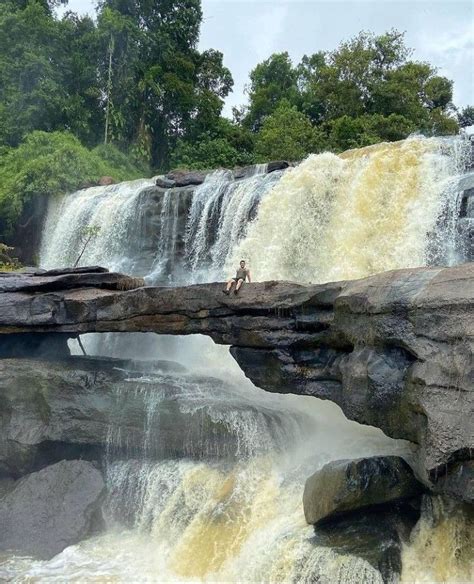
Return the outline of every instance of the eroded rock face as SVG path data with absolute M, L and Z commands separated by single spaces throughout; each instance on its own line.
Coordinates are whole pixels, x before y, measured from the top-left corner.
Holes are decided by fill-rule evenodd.
M 67 547 L 76 543 L 90 535 L 100 526 L 101 518 L 100 506 L 106 489 L 101 472 L 90 463 L 80 460 L 60 462 L 23 478 L 14 485 L 0 501 L 0 549 L 36 556 L 45 559 L 49 559 Z
M 181 395 L 183 388 L 192 391 L 193 378 L 188 386 L 183 378 L 182 367 L 172 362 L 139 362 L 101 358 L 70 357 L 56 360 L 22 359 L 0 359 L 0 476 L 17 478 L 63 459 L 79 458 L 104 462 L 106 456 L 123 459 L 134 458 L 146 459 L 181 458 L 185 456 L 197 459 L 233 459 L 239 451 L 239 437 L 217 418 L 213 417 L 204 404 L 194 412 Z M 221 381 L 210 378 L 202 378 L 209 391 L 225 391 Z
M 237 297 L 222 295 L 222 283 L 175 288 L 139 288 L 123 292 L 117 290 L 81 287 L 79 280 L 75 289 L 50 292 L 30 288 L 0 293 L 0 345 L 9 344 L 9 334 L 42 334 L 61 333 L 73 336 L 85 332 L 155 332 L 165 334 L 207 334 L 219 343 L 231 345 L 231 352 L 247 376 L 257 385 L 267 391 L 311 395 L 336 402 L 349 419 L 379 427 L 390 436 L 409 440 L 419 445 L 419 475 L 431 489 L 444 477 L 449 476 L 450 492 L 461 492 L 453 484 L 460 472 L 449 475 L 459 463 L 471 460 L 474 446 L 474 394 L 472 380 L 474 376 L 474 267 L 472 263 L 455 267 L 407 269 L 379 274 L 362 280 L 306 286 L 285 282 L 269 282 L 246 285 Z M 471 500 L 473 495 L 472 481 L 461 497 Z
M 380 456 L 350 460 L 340 460 L 329 463 L 308 478 L 305 485 L 303 503 L 306 521 L 311 524 L 315 524 L 335 518 L 356 510 L 414 497 L 421 494 L 423 489 L 420 483 L 416 480 L 410 467 L 402 458 L 395 456 Z

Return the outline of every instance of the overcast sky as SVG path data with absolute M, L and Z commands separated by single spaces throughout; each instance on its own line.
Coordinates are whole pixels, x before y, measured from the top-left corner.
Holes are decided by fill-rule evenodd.
M 273 52 L 288 51 L 295 63 L 299 61 L 303 55 L 336 48 L 340 41 L 351 38 L 361 30 L 381 33 L 391 28 L 406 32 L 406 44 L 414 49 L 414 59 L 428 61 L 439 69 L 440 73 L 454 80 L 454 102 L 458 107 L 474 103 L 474 2 L 470 0 L 414 0 L 410 2 L 395 0 L 270 0 L 202 0 L 204 18 L 201 31 L 200 49 L 214 48 L 223 52 L 225 65 L 231 70 L 235 83 L 234 90 L 227 100 L 225 113 L 230 114 L 233 105 L 241 105 L 247 100 L 244 91 L 250 70 L 259 62 L 269 57 Z M 69 0 L 69 10 L 94 14 L 95 0 Z

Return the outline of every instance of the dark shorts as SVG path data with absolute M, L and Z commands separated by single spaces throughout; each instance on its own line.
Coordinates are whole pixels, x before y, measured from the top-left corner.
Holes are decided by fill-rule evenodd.
M 233 281 L 237 283 L 239 280 L 242 280 L 243 282 L 246 281 L 242 278 L 237 278 L 236 277 L 232 278 Z

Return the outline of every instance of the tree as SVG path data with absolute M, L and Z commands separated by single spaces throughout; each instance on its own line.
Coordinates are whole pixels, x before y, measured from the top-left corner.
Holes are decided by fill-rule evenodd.
M 80 236 L 80 241 L 82 245 L 82 248 L 73 266 L 73 269 L 77 267 L 79 263 L 89 244 L 93 239 L 97 238 L 100 233 L 101 229 L 100 225 L 91 225 L 86 227 L 81 231 Z
M 37 196 L 52 196 L 74 191 L 84 184 L 96 182 L 103 175 L 110 175 L 119 180 L 137 178 L 143 175 L 143 171 L 132 166 L 126 157 L 111 146 L 106 148 L 103 146 L 91 151 L 86 148 L 71 133 L 55 132 L 49 133 L 37 131 L 30 134 L 18 148 L 6 149 L 0 159 L 0 239 L 5 240 L 28 203 Z
M 302 159 L 311 152 L 318 152 L 321 148 L 321 136 L 317 129 L 313 127 L 308 117 L 297 110 L 296 106 L 292 106 L 289 102 L 283 100 L 273 114 L 266 117 L 259 132 L 256 137 L 255 149 L 257 160 L 261 162 L 278 159 L 297 161 Z
M 326 124 L 329 133 L 328 137 L 328 141 L 330 149 L 336 152 L 354 148 L 358 148 L 378 143 L 382 141 L 393 141 L 400 140 L 405 138 L 416 130 L 416 126 L 404 117 L 397 114 L 392 114 L 389 116 L 383 116 L 379 114 L 375 114 L 369 115 L 365 115 L 353 118 L 349 116 L 343 116 Z
M 89 17 L 81 18 L 69 13 L 63 20 L 57 20 L 46 5 L 36 0 L 31 0 L 22 7 L 8 1 L 0 6 L 0 144 L 17 146 L 27 134 L 35 130 L 53 131 L 66 129 L 72 131 L 89 145 L 94 145 L 101 117 L 100 106 L 100 90 L 97 78 L 96 33 L 93 21 Z
M 13 8 L 21 10 L 25 9 L 30 3 L 35 2 L 37 3 L 46 10 L 52 14 L 53 9 L 61 5 L 67 5 L 69 0 L 6 0 L 11 4 Z
M 160 2 L 152 0 L 103 0 L 99 6 L 99 27 L 103 42 L 102 54 L 108 57 L 107 47 L 113 34 L 115 49 L 112 68 L 112 135 L 117 132 L 120 139 L 134 146 L 139 153 L 150 160 L 154 168 L 163 169 L 168 168 L 172 151 L 178 141 L 190 136 L 196 137 L 218 121 L 223 105 L 223 99 L 228 95 L 233 83 L 230 73 L 223 65 L 221 52 L 210 50 L 200 53 L 197 49 L 202 14 L 199 0 L 167 0 Z M 108 72 L 108 59 L 103 59 L 102 72 L 103 85 Z M 120 63 L 126 63 L 126 67 L 120 69 Z
M 457 134 L 458 126 L 452 103 L 452 81 L 438 75 L 431 65 L 411 60 L 412 51 L 405 46 L 403 33 L 392 30 L 380 35 L 363 32 L 348 41 L 343 42 L 333 52 L 320 52 L 304 57 L 295 68 L 286 53 L 275 54 L 255 67 L 250 76 L 249 105 L 246 112 L 236 111 L 243 124 L 257 132 L 267 117 L 273 115 L 283 99 L 305 116 L 320 130 L 319 143 L 321 148 L 324 133 L 326 147 L 338 150 L 371 144 L 381 140 L 396 140 L 405 138 L 416 131 L 431 135 Z
M 244 120 L 245 125 L 254 131 L 258 131 L 262 124 L 265 117 L 273 113 L 283 99 L 294 105 L 298 95 L 297 82 L 297 72 L 294 68 L 288 52 L 273 54 L 270 58 L 259 64 L 255 68 L 250 74 L 250 85 L 248 89 L 249 97 L 249 107 Z
M 58 56 L 62 53 L 55 21 L 46 9 L 39 2 L 29 2 L 23 10 L 13 9 L 11 2 L 0 6 L 0 111 L 0 142 L 12 146 L 17 145 L 27 133 L 36 129 L 49 130 L 58 128 L 61 124 L 61 115 L 64 108 L 66 96 L 58 63 Z
M 253 151 L 254 147 L 254 137 L 250 131 L 221 117 L 217 124 L 212 127 L 210 131 L 203 133 L 196 138 L 179 140 L 171 156 L 171 166 L 175 168 L 203 169 L 220 168 L 230 168 L 249 165 L 255 162 Z
M 458 114 L 458 120 L 460 128 L 465 128 L 474 125 L 474 106 L 467 106 L 461 110 Z

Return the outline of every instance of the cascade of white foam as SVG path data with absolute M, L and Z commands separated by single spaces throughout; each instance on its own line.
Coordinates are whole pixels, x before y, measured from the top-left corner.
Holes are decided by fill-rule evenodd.
M 98 233 L 86 247 L 79 265 L 101 265 L 111 269 L 134 273 L 133 250 L 140 242 L 141 232 L 136 228 L 140 223 L 140 194 L 155 183 L 150 179 L 122 183 L 110 186 L 85 189 L 66 196 L 60 200 L 51 200 L 41 245 L 40 260 L 41 267 L 47 268 L 70 267 L 76 262 L 87 237 L 87 228 L 98 227 Z
M 255 166 L 251 175 L 238 181 L 234 180 L 228 171 L 217 171 L 209 175 L 201 186 L 197 188 L 194 194 L 186 229 L 186 258 L 192 272 L 191 279 L 218 279 L 222 277 L 222 270 L 237 243 L 245 236 L 249 222 L 254 218 L 261 200 L 279 180 L 282 175 L 279 171 L 267 174 L 267 166 L 263 164 Z
M 468 144 L 458 139 L 425 139 L 419 137 L 396 143 L 385 143 L 336 155 L 328 153 L 310 156 L 297 167 L 288 171 L 261 203 L 256 221 L 249 227 L 246 238 L 235 248 L 228 264 L 228 270 L 241 258 L 247 258 L 256 280 L 283 279 L 301 282 L 321 282 L 357 278 L 391 269 L 420 266 L 432 263 L 451 263 L 455 261 L 458 207 L 457 178 L 464 165 Z
M 40 264 L 45 268 L 73 266 L 81 251 L 91 227 L 98 229 L 98 233 L 87 245 L 78 265 L 99 264 L 113 270 L 119 270 L 138 275 L 147 276 L 150 283 L 177 281 L 184 283 L 210 280 L 221 276 L 223 266 L 237 243 L 245 236 L 248 224 L 256 214 L 261 200 L 281 176 L 280 170 L 267 175 L 267 165 L 257 165 L 243 178 L 235 180 L 231 172 L 220 170 L 209 174 L 202 185 L 195 189 L 186 221 L 180 221 L 179 213 L 187 211 L 180 208 L 180 192 L 172 189 L 165 191 L 159 203 L 159 222 L 153 219 L 146 229 L 147 197 L 152 196 L 154 179 L 127 182 L 107 187 L 93 187 L 51 201 L 42 240 Z M 184 256 L 178 252 L 178 239 L 185 242 Z M 178 230 L 185 224 L 184 233 Z M 150 232 L 155 227 L 156 233 Z
M 237 458 L 198 459 L 187 456 L 153 461 L 143 457 L 132 459 L 110 459 L 107 472 L 108 498 L 104 511 L 109 528 L 106 533 L 67 549 L 49 562 L 29 562 L 23 567 L 19 558 L 14 572 L 22 577 L 48 580 L 98 579 L 118 581 L 211 582 L 329 582 L 337 584 L 382 584 L 381 574 L 366 561 L 348 553 L 340 553 L 313 542 L 313 529 L 305 524 L 301 506 L 301 495 L 305 478 L 329 460 L 380 453 L 407 454 L 406 446 L 388 439 L 378 430 L 347 422 L 334 404 L 288 395 L 272 395 L 256 390 L 245 378 L 235 385 L 178 376 L 171 380 L 169 374 L 166 380 L 176 391 L 174 402 L 186 420 L 178 431 L 185 432 L 194 417 L 204 413 L 224 430 L 235 437 L 234 446 Z M 163 379 L 158 375 L 143 395 L 146 408 L 143 449 L 145 453 L 159 431 L 166 399 L 161 390 Z M 114 447 L 126 445 L 126 430 L 121 435 L 109 434 Z M 134 380 L 130 380 L 131 392 L 135 392 Z M 118 395 L 118 407 L 125 396 Z M 153 390 L 158 390 L 159 398 L 153 397 Z
M 177 261 L 176 252 L 178 233 L 179 209 L 179 195 L 177 195 L 171 190 L 167 190 L 164 195 L 161 208 L 159 242 L 157 256 L 151 267 L 151 272 L 153 275 L 153 279 L 160 279 L 168 274 L 172 274 Z

